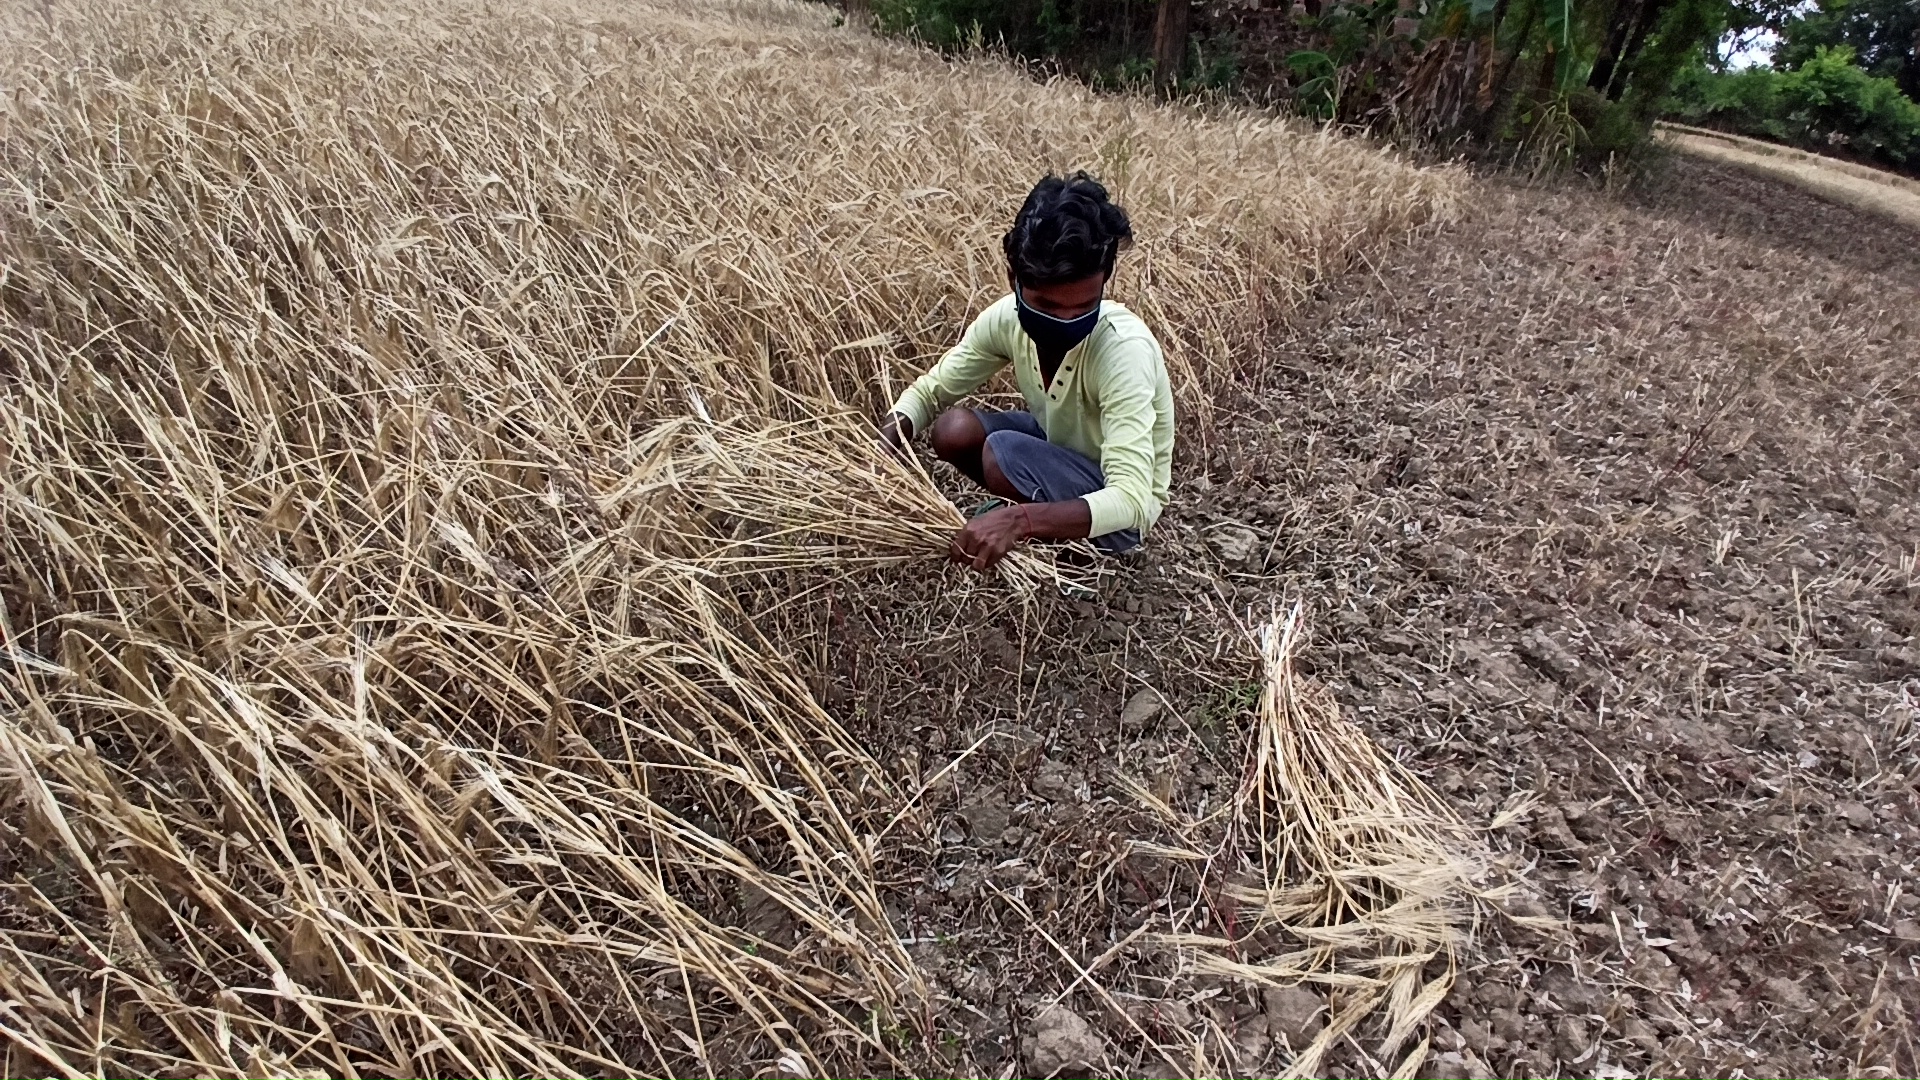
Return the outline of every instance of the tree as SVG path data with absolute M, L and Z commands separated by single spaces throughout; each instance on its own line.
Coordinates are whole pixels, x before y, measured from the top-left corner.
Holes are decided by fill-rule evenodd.
M 1622 0 L 1610 8 L 1607 32 L 1602 39 L 1589 79 L 1589 85 L 1610 100 L 1618 101 L 1626 89 L 1626 80 L 1622 77 L 1645 46 L 1646 41 L 1672 4 L 1671 0 Z
M 1775 66 L 1784 70 L 1797 69 L 1813 58 L 1820 48 L 1848 47 L 1853 51 L 1855 62 L 1870 75 L 1893 79 L 1907 97 L 1920 101 L 1920 0 L 1819 0 L 1819 8 L 1784 21 L 1779 29 L 1782 41 L 1774 56 Z
M 1190 0 L 1159 0 L 1155 23 L 1152 57 L 1156 82 L 1164 89 L 1173 86 L 1178 78 L 1186 52 L 1190 9 Z

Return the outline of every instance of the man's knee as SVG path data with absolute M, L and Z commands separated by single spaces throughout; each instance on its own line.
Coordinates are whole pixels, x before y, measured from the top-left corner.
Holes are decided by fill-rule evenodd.
M 936 419 L 929 433 L 929 441 L 937 457 L 946 461 L 967 460 L 979 452 L 986 438 L 986 433 L 979 419 L 971 410 L 963 408 L 951 408 L 940 414 Z
M 996 452 L 996 442 L 1002 450 L 1017 442 L 1021 436 L 1013 432 L 997 432 L 983 440 L 980 457 L 983 484 L 989 491 L 1002 498 L 1014 501 L 1026 501 L 1026 497 L 1006 475 L 1000 460 L 1001 454 Z

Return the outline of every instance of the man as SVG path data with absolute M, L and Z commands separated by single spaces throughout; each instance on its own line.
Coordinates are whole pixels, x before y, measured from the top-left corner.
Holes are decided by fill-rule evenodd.
M 1103 299 L 1119 250 L 1133 239 L 1127 216 L 1101 185 L 1081 171 L 1066 179 L 1050 175 L 1035 185 L 1003 242 L 1011 293 L 983 310 L 953 349 L 902 394 L 881 427 L 883 437 L 897 449 L 929 425 L 934 452 L 1009 505 L 975 515 L 950 544 L 952 559 L 987 571 L 1024 540 L 1091 538 L 1095 548 L 1114 555 L 1134 548 L 1160 515 L 1169 492 L 1173 441 L 1172 396 L 1160 346 L 1142 321 L 1119 303 Z M 949 407 L 1011 363 L 1027 410 L 1002 412 Z

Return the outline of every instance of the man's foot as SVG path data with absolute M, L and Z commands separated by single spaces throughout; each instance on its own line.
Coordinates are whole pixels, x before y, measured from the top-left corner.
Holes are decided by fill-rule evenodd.
M 1088 586 L 1059 577 L 1056 581 L 1057 590 L 1060 596 L 1068 600 L 1092 603 L 1097 600 L 1099 595 L 1096 590 Z

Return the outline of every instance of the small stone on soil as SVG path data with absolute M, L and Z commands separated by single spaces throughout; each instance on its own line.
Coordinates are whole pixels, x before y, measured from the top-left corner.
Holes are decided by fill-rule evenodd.
M 1518 647 L 1518 653 L 1538 670 L 1552 678 L 1563 683 L 1574 678 L 1579 672 L 1581 665 L 1576 657 L 1541 630 L 1533 629 L 1522 635 Z

